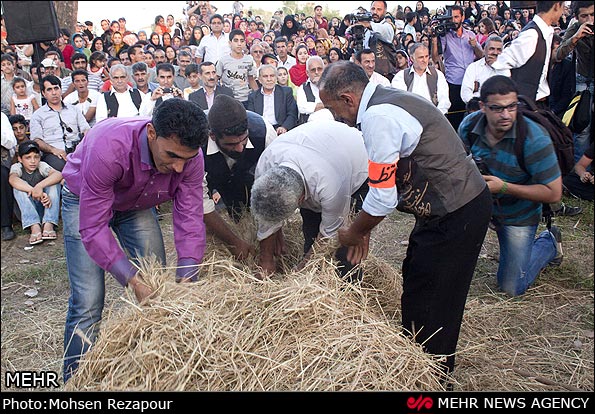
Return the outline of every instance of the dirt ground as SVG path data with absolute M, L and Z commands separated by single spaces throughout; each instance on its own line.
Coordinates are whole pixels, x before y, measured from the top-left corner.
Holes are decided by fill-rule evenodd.
M 570 204 L 583 206 L 586 210 L 581 216 L 556 218 L 556 224 L 562 228 L 565 248 L 565 259 L 561 267 L 546 270 L 531 289 L 522 297 L 510 298 L 498 291 L 495 281 L 498 255 L 497 237 L 490 230 L 484 244 L 468 299 L 459 342 L 455 380 L 455 391 L 564 391 L 571 390 L 594 391 L 593 304 L 593 204 L 572 200 Z M 61 228 L 58 228 L 58 240 L 28 248 L 28 235 L 19 229 L 16 240 L 1 243 L 1 297 L 2 301 L 1 386 L 5 390 L 4 377 L 6 371 L 25 370 L 61 372 L 64 322 L 69 292 Z M 410 216 L 396 213 L 383 221 L 373 234 L 372 253 L 399 269 L 406 253 L 408 236 L 414 223 Z M 117 310 L 126 292 L 108 276 L 106 309 Z M 175 262 L 175 252 L 173 248 L 171 218 L 166 207 L 162 226 L 170 263 Z

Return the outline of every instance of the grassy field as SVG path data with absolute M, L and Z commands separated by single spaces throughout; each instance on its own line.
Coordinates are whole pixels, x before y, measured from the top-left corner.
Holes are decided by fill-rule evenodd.
M 498 255 L 497 237 L 493 231 L 489 231 L 484 244 L 469 295 L 460 338 L 455 375 L 456 391 L 557 391 L 576 390 L 593 391 L 594 372 L 593 251 L 593 203 L 566 199 L 567 204 L 583 206 L 584 211 L 580 216 L 555 218 L 555 223 L 563 232 L 565 258 L 562 266 L 546 269 L 525 295 L 512 299 L 497 290 L 495 278 Z M 46 242 L 26 251 L 28 235 L 19 229 L 17 239 L 2 243 L 1 281 L 2 295 L 1 321 L 2 325 L 1 360 L 2 390 L 6 371 L 25 370 L 61 372 L 64 321 L 67 308 L 69 289 L 60 228 L 56 242 Z M 399 270 L 406 251 L 406 242 L 413 223 L 411 216 L 395 212 L 373 232 L 372 253 Z M 111 277 L 107 277 L 107 307 L 116 311 L 123 303 L 124 291 Z M 165 219 L 161 221 L 168 252 L 175 259 L 172 241 L 171 217 L 168 213 L 170 206 L 164 205 Z M 38 292 L 33 298 L 24 294 L 32 289 Z M 401 315 L 394 315 L 395 327 Z

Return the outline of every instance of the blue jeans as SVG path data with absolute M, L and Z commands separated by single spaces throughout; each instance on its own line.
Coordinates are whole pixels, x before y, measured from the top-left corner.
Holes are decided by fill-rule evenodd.
M 23 230 L 35 224 L 46 223 L 51 223 L 57 226 L 59 221 L 60 205 L 60 184 L 56 184 L 51 186 L 44 188 L 44 192 L 48 195 L 51 201 L 51 206 L 46 209 L 41 202 L 29 197 L 27 193 L 13 188 L 13 194 L 21 212 L 21 219 Z
M 536 239 L 535 236 L 537 225 L 531 226 L 498 226 L 496 230 L 499 242 L 500 250 L 499 268 L 497 274 L 498 285 L 500 289 L 512 296 L 522 295 L 530 287 L 544 267 L 555 258 L 557 254 L 556 241 L 553 235 L 547 230 L 543 231 Z
M 585 150 L 587 150 L 589 146 L 590 140 L 591 122 L 583 131 L 579 133 L 574 135 L 574 152 L 575 164 L 584 154 Z M 594 87 L 594 83 L 593 79 L 589 79 L 579 74 L 576 74 L 576 92 L 582 91 L 588 88 L 591 94 L 590 108 L 593 103 Z
M 65 383 L 76 369 L 82 356 L 96 339 L 104 305 L 105 287 L 105 271 L 96 264 L 88 254 L 81 240 L 79 229 L 79 198 L 65 186 L 62 191 L 62 217 L 64 225 L 64 238 L 67 267 L 70 285 L 70 294 L 64 334 L 64 366 L 63 377 Z M 146 210 L 118 212 L 114 211 L 110 226 L 115 233 L 122 247 L 132 259 L 153 255 L 164 265 L 165 261 L 165 252 L 162 234 L 153 208 Z

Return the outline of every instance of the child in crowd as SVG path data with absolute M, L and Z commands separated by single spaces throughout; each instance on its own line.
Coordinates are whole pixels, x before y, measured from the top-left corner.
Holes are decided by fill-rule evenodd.
M 194 92 L 200 89 L 201 85 L 200 83 L 199 66 L 195 64 L 189 64 L 185 69 L 185 75 L 190 85 L 190 86 L 184 89 L 184 99 L 188 100 L 189 95 Z
M 246 46 L 246 40 L 245 33 L 236 29 L 230 33 L 230 42 L 231 53 L 220 58 L 216 65 L 217 74 L 220 78 L 223 85 L 232 89 L 235 99 L 239 101 L 245 106 L 247 106 L 248 96 L 251 90 L 256 90 L 258 87 L 255 80 L 256 74 L 256 65 L 252 56 L 243 54 Z
M 38 103 L 33 94 L 29 94 L 26 81 L 20 77 L 15 77 L 12 82 L 12 87 L 14 92 L 10 104 L 10 114 L 13 115 L 18 114 L 23 115 L 26 120 L 30 120 L 33 112 L 39 108 Z
M 41 243 L 45 240 L 53 240 L 57 238 L 55 228 L 58 223 L 60 208 L 60 183 L 62 179 L 62 174 L 41 160 L 40 148 L 36 142 L 28 140 L 18 145 L 18 162 L 11 166 L 9 178 L 9 182 L 13 188 L 13 193 L 21 212 L 21 218 L 23 229 L 30 228 L 31 234 L 29 240 L 29 245 L 35 245 Z
M 17 140 L 17 145 L 29 139 L 29 130 L 28 125 L 29 125 L 28 121 L 23 117 L 25 116 L 18 114 L 10 115 L 8 119 L 12 127 L 13 132 Z

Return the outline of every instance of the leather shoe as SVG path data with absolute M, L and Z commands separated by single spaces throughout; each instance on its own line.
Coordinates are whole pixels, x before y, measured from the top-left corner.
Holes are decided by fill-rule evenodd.
M 2 241 L 8 241 L 14 239 L 16 236 L 15 232 L 13 231 L 12 227 L 8 226 L 4 226 L 1 230 L 2 236 Z

